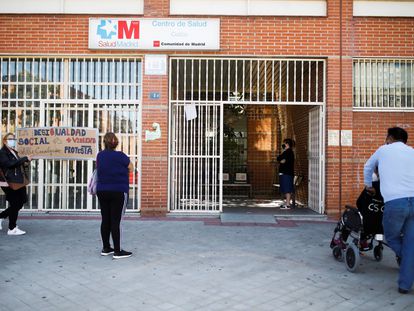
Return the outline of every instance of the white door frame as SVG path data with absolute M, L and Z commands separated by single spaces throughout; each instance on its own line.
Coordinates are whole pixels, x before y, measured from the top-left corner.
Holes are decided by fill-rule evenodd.
M 324 132 L 325 124 L 325 112 L 324 106 L 313 107 L 309 112 L 308 148 L 308 207 L 318 213 L 323 214 L 325 210 L 325 206 L 324 202 L 325 196 L 325 130 Z M 317 122 L 318 133 L 313 133 L 313 126 L 312 122 Z M 315 135 L 317 136 L 318 144 L 315 151 L 313 137 Z M 316 173 L 317 184 L 314 184 L 315 181 L 313 177 Z M 317 114 L 317 118 L 314 118 L 313 114 Z M 316 172 L 314 167 L 316 164 Z

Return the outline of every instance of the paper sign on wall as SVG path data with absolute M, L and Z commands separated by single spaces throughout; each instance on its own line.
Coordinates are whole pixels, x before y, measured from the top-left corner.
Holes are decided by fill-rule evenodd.
M 161 131 L 160 124 L 155 122 L 152 125 L 153 131 L 147 130 L 145 132 L 145 140 L 146 142 L 155 140 L 161 138 Z
M 184 107 L 186 118 L 187 121 L 193 120 L 193 119 L 197 118 L 197 113 L 195 104 L 186 104 Z

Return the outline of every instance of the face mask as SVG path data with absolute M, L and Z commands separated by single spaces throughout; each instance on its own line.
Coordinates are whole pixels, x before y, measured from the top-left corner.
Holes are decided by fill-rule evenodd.
M 284 144 L 282 144 L 282 149 L 285 149 L 286 147 L 286 145 Z
M 8 139 L 7 141 L 7 145 L 12 148 L 15 148 L 16 146 L 16 140 L 12 139 Z

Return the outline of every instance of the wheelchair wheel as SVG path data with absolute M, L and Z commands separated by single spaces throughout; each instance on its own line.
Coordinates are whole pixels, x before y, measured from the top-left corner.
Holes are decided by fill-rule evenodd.
M 343 253 L 342 249 L 340 245 L 337 245 L 333 247 L 332 252 L 332 253 L 334 257 L 337 261 L 343 261 Z
M 352 243 L 347 246 L 347 247 L 345 251 L 345 263 L 348 271 L 353 272 L 355 272 L 359 266 L 360 258 L 358 247 L 354 244 Z
M 376 260 L 377 262 L 378 260 L 378 262 L 382 260 L 383 256 L 383 249 L 382 245 L 377 245 L 376 247 L 375 245 L 373 252 L 374 252 L 374 256 Z

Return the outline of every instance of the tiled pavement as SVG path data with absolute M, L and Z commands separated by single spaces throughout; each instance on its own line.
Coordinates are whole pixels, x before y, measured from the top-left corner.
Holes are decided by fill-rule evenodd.
M 344 264 L 333 259 L 329 245 L 334 223 L 330 222 L 309 222 L 281 221 L 273 224 L 256 218 L 251 221 L 232 221 L 233 219 L 196 218 L 192 219 L 141 219 L 133 216 L 124 221 L 124 249 L 133 251 L 133 257 L 119 260 L 100 256 L 99 217 L 28 217 L 19 220 L 19 225 L 28 235 L 16 237 L 7 236 L 5 227 L 0 233 L 0 310 L 185 310 L 401 310 L 414 310 L 414 292 L 403 296 L 396 291 L 397 268 L 392 251 L 384 249 L 384 260 L 376 263 L 371 253 L 367 253 L 361 261 L 359 272 L 351 273 L 347 271 Z

